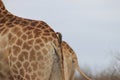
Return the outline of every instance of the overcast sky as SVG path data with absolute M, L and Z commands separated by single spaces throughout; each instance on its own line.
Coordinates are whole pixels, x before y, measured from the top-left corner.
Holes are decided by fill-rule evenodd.
M 6 6 L 7 9 L 14 14 L 23 17 L 33 19 L 42 20 L 46 22 L 57 32 L 61 32 L 63 36 L 63 40 L 67 41 L 72 47 L 76 53 L 79 59 L 80 66 L 84 67 L 85 66 L 89 67 L 93 70 L 100 70 L 105 68 L 110 64 L 112 57 L 111 53 L 116 54 L 116 52 L 120 52 L 120 0 L 4 0 L 4 2 Z

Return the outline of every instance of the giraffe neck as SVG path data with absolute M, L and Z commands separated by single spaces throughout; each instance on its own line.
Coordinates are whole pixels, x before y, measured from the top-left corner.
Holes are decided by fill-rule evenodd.
M 2 1 L 3 0 L 0 0 L 0 21 L 8 14 L 10 14 L 5 7 Z

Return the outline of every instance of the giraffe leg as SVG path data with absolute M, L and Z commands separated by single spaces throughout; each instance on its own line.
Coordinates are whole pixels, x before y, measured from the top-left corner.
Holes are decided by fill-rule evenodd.
M 72 74 L 71 72 L 70 80 L 74 80 L 75 79 L 74 75 L 75 71 L 74 70 Z
M 64 54 L 63 55 L 64 61 L 63 59 L 64 67 L 64 72 L 65 80 L 74 80 L 74 71 L 75 73 L 74 65 L 72 61 L 72 59 L 71 55 L 67 55 L 65 51 L 63 51 Z
M 51 73 L 50 78 L 50 80 L 63 80 L 61 76 L 62 76 L 61 73 L 61 69 L 60 64 L 61 66 L 59 56 L 56 54 L 58 54 L 56 50 L 55 49 L 54 47 L 54 52 L 53 59 L 54 59 Z
M 69 76 L 68 67 L 67 59 L 65 55 L 63 55 L 64 61 L 63 60 L 64 64 L 64 72 L 65 80 L 69 80 Z

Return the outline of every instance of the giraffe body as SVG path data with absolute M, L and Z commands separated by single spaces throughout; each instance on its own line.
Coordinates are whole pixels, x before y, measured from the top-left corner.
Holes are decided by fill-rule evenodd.
M 45 22 L 41 21 L 27 19 L 19 17 L 16 16 L 8 12 L 5 8 L 1 0 L 0 1 L 0 80 L 64 80 L 62 74 L 62 64 L 61 66 L 62 55 L 60 45 L 57 37 L 55 33 Z M 57 72 L 60 75 L 56 75 L 56 77 L 52 76 L 53 72 L 54 72 L 54 68 L 56 68 Z M 53 65 L 57 65 L 57 67 L 55 66 Z M 4 71 L 5 70 L 7 71 Z
M 75 53 L 71 47 L 69 46 L 67 42 L 63 41 L 62 42 L 62 48 L 64 59 L 64 67 L 65 71 L 64 69 L 65 72 L 66 80 L 74 80 L 74 74 L 76 70 L 80 73 L 78 74 L 80 74 L 86 78 L 86 80 L 93 80 L 87 76 L 80 68 L 78 62 L 77 57 Z
M 65 68 L 64 72 L 65 71 L 66 80 L 74 80 L 75 66 L 73 62 L 73 58 L 71 52 L 72 54 L 72 50 L 71 49 L 65 41 L 62 41 L 62 49 L 64 56 L 64 70 Z
M 60 40 L 62 41 L 60 41 L 58 42 L 61 42 L 62 46 L 61 44 L 63 56 L 64 60 L 63 58 L 64 63 L 63 61 L 64 68 L 65 80 L 74 80 L 74 77 L 75 71 L 78 71 L 79 73 L 80 74 L 86 78 L 86 80 L 93 80 L 90 78 L 83 72 L 82 71 L 79 66 L 78 62 L 77 57 L 73 49 L 69 46 L 67 42 L 63 41 L 62 40 L 62 36 L 61 33 L 57 32 L 56 31 L 57 36 L 59 39 Z

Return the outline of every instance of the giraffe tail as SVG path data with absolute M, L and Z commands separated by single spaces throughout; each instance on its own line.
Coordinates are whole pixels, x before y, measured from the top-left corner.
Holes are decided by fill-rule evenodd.
M 76 67 L 76 69 L 79 73 L 80 74 L 86 78 L 88 80 L 93 80 L 85 74 L 80 68 L 78 64 Z

